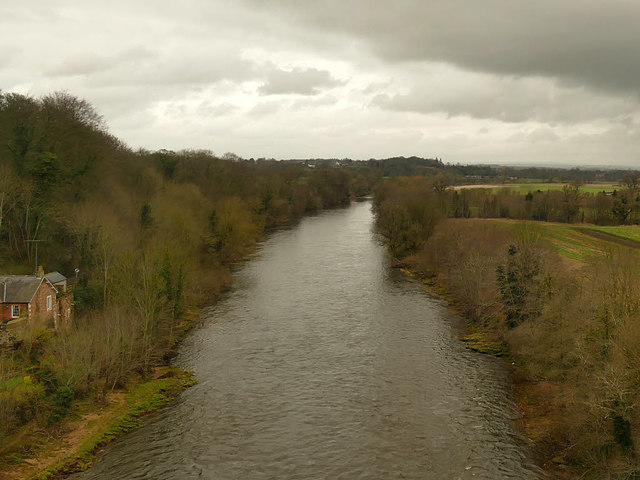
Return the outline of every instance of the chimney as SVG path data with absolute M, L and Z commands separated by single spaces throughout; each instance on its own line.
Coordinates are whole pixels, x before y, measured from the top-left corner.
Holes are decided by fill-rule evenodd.
M 37 275 L 37 277 L 42 278 L 44 277 L 44 271 L 43 266 L 38 266 Z

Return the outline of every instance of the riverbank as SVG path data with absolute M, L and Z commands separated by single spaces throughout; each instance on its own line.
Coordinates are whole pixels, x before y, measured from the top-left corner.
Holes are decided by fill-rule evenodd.
M 437 295 L 445 301 L 454 314 L 464 318 L 464 331 L 457 336 L 467 349 L 482 354 L 503 358 L 510 370 L 513 383 L 513 400 L 518 409 L 519 418 L 515 421 L 517 427 L 534 451 L 538 462 L 545 472 L 545 478 L 557 480 L 568 480 L 577 478 L 577 471 L 569 466 L 564 458 L 554 454 L 554 445 L 549 443 L 549 432 L 557 420 L 558 411 L 550 400 L 558 390 L 558 386 L 550 382 L 533 380 L 518 362 L 517 356 L 513 355 L 501 331 L 491 322 L 480 324 L 471 321 L 465 313 L 465 308 L 447 286 L 447 280 L 441 275 L 426 275 L 419 265 L 409 259 L 408 263 L 396 261 L 394 266 L 407 275 L 421 282 L 428 291 Z
M 403 259 L 402 264 L 431 289 L 446 299 L 467 322 L 468 332 L 460 337 L 472 350 L 502 354 L 511 365 L 515 397 L 521 413 L 520 427 L 533 446 L 549 478 L 624 479 L 638 471 L 636 448 L 639 442 L 640 418 L 637 409 L 637 376 L 640 366 L 637 355 L 640 335 L 637 325 L 640 318 L 640 288 L 636 280 L 640 270 L 640 259 L 636 250 L 604 238 L 595 239 L 582 229 L 558 228 L 544 224 L 468 219 L 448 219 L 439 224 L 420 251 Z
M 595 236 L 571 225 L 529 221 L 447 217 L 447 201 L 428 180 L 412 178 L 386 182 L 377 187 L 375 201 L 378 231 L 385 236 L 389 251 L 446 297 L 467 321 L 471 335 L 464 338 L 476 350 L 483 350 L 494 342 L 502 343 L 513 368 L 515 391 L 523 416 L 521 425 L 551 478 L 570 478 L 574 474 L 586 479 L 632 479 L 640 470 L 638 446 L 640 442 L 640 397 L 637 378 L 640 371 L 640 285 L 637 281 L 640 270 L 638 250 L 599 235 Z M 468 203 L 454 214 L 470 213 Z
M 10 443 L 3 448 L 3 469 L 0 473 L 0 479 L 5 480 L 32 479 L 39 480 L 64 478 L 68 475 L 85 470 L 91 466 L 99 456 L 99 451 L 110 442 L 139 425 L 144 417 L 171 403 L 178 394 L 196 383 L 192 373 L 177 368 L 164 366 L 154 368 L 150 379 L 134 378 L 126 390 L 114 391 L 107 394 L 103 401 L 87 400 L 77 403 L 72 413 L 59 425 L 56 431 L 43 436 L 43 432 L 32 425 L 27 425 L 13 437 Z
M 70 474 L 86 470 L 98 460 L 100 450 L 114 440 L 141 424 L 144 418 L 163 407 L 168 405 L 182 392 L 197 383 L 193 373 L 171 366 L 167 362 L 173 353 L 172 348 L 167 357 L 152 368 L 147 375 L 131 375 L 124 387 L 110 390 L 102 396 L 93 395 L 74 401 L 71 409 L 60 422 L 48 426 L 37 416 L 4 440 L 0 446 L 0 480 L 38 480 L 66 478 Z M 175 327 L 173 349 L 177 346 L 193 327 L 200 314 L 198 309 L 185 309 Z

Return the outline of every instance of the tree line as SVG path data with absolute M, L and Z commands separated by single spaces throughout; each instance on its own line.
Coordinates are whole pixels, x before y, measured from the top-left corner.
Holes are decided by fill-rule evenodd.
M 581 186 L 581 182 L 573 181 L 556 190 L 531 190 L 525 194 L 507 187 L 496 190 L 467 188 L 457 190 L 449 189 L 447 203 L 447 215 L 452 217 L 507 218 L 522 220 L 549 221 L 568 223 L 588 223 L 598 225 L 631 225 L 640 223 L 640 174 L 633 173 L 624 175 L 620 182 L 620 186 L 611 191 L 602 191 L 595 193 L 584 192 Z

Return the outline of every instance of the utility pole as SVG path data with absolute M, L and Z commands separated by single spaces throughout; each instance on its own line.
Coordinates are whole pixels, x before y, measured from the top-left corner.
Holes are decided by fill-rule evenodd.
M 35 244 L 35 274 L 37 277 L 38 273 L 38 244 L 39 242 L 43 242 L 46 240 L 39 240 L 33 239 L 35 240 L 26 240 L 26 242 L 36 243 Z

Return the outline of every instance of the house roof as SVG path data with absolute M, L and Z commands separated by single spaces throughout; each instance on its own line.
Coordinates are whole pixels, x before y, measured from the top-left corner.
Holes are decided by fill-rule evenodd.
M 67 278 L 63 275 L 56 271 L 46 274 L 45 277 L 49 282 L 55 285 L 56 284 L 67 280 Z
M 41 277 L 31 276 L 0 276 L 0 300 L 4 303 L 30 303 L 38 289 L 40 285 L 45 279 Z

